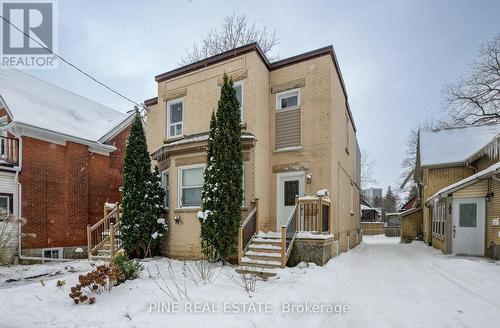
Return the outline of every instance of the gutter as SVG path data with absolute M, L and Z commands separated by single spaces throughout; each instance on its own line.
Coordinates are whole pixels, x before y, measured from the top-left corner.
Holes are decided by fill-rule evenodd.
M 24 135 L 30 136 L 30 134 L 23 130 L 32 131 L 44 134 L 49 138 L 60 139 L 67 141 L 73 142 L 88 146 L 96 149 L 96 150 L 108 153 L 115 151 L 117 148 L 113 146 L 104 144 L 100 142 L 81 138 L 76 137 L 62 133 L 57 132 L 33 126 L 25 123 L 19 122 L 12 122 L 4 127 L 4 128 L 8 126 L 10 131 L 15 135 L 19 136 Z M 35 138 L 40 138 L 44 141 L 43 136 L 32 136 Z

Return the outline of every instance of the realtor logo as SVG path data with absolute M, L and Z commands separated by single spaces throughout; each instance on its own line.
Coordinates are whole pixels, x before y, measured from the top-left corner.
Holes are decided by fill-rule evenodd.
M 55 33 L 56 29 L 55 12 L 55 2 L 48 0 L 45 1 L 31 1 L 27 2 L 17 1 L 1 1 L 1 8 L 2 14 L 1 49 L 1 67 L 7 67 L 30 68 L 55 68 L 56 58 L 51 52 L 55 52 Z

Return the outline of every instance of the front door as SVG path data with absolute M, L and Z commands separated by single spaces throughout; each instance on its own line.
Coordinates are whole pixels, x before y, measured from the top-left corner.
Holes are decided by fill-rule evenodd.
M 304 172 L 288 172 L 286 173 L 281 173 L 277 174 L 277 231 L 281 231 L 280 228 L 285 225 L 295 205 L 295 196 L 304 196 L 304 189 L 305 177 Z
M 483 256 L 484 254 L 485 222 L 485 203 L 484 198 L 466 198 L 462 199 L 453 199 L 453 211 L 452 215 L 453 219 L 452 230 L 452 254 L 459 254 Z

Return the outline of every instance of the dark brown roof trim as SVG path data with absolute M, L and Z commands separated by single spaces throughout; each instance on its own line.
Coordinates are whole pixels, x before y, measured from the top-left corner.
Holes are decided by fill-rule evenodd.
M 343 77 L 332 45 L 277 61 L 273 63 L 270 63 L 256 42 L 254 42 L 222 53 L 199 61 L 161 74 L 155 77 L 156 82 L 160 82 L 195 71 L 220 62 L 251 52 L 256 51 L 259 56 L 270 71 L 278 69 L 325 55 L 330 55 L 335 66 L 341 83 L 349 116 L 355 132 L 357 130 L 349 104 L 347 93 Z
M 149 106 L 154 105 L 158 103 L 158 97 L 153 97 L 155 98 L 151 98 L 144 101 L 144 105 L 147 106 Z
M 271 64 L 271 70 L 275 70 L 307 60 L 326 55 L 331 55 L 333 52 L 333 46 L 329 46 L 321 48 L 311 51 L 307 52 L 294 56 L 277 61 Z
M 230 58 L 236 57 L 250 52 L 256 51 L 262 59 L 268 68 L 271 66 L 269 62 L 258 45 L 254 42 L 213 56 L 199 61 L 167 72 L 156 76 L 155 79 L 157 82 L 161 82 L 202 68 L 224 61 Z

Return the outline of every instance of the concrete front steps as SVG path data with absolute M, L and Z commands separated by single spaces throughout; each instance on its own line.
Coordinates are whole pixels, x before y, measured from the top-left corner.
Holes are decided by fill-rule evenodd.
M 276 276 L 281 266 L 282 255 L 281 254 L 281 235 L 275 232 L 265 233 L 260 232 L 255 236 L 254 236 L 250 242 L 246 251 L 244 253 L 240 265 L 236 270 L 237 273 L 253 274 L 264 279 Z

